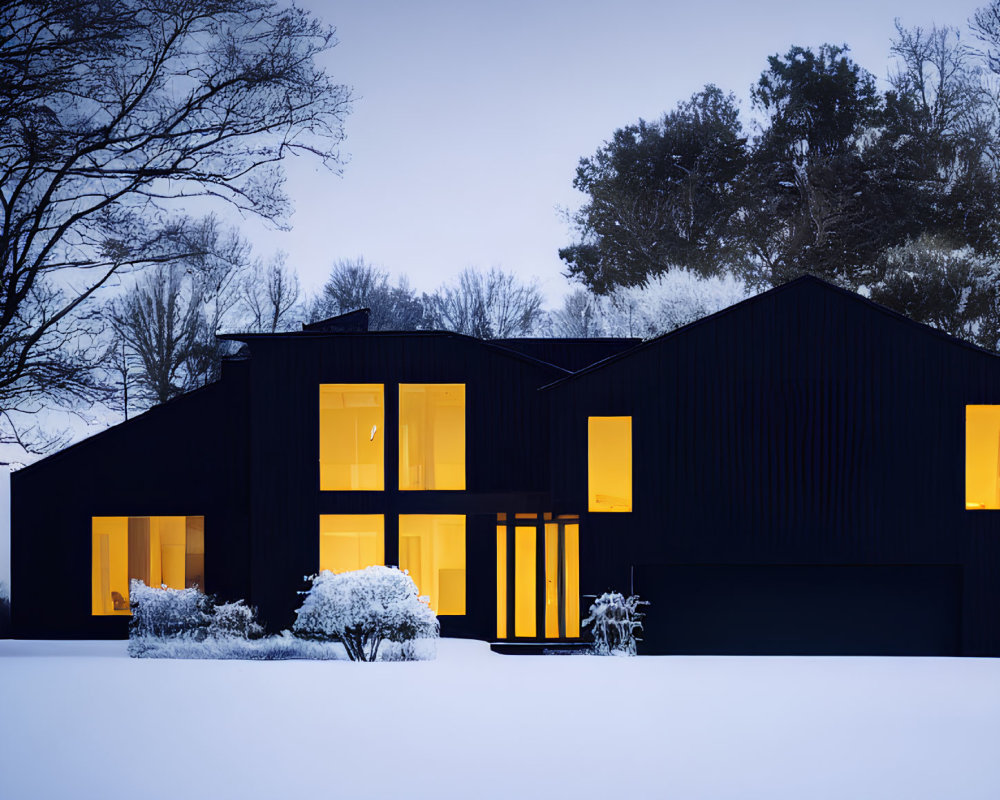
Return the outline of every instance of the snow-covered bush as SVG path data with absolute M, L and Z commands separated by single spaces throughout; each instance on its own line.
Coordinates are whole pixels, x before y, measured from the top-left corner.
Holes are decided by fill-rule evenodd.
M 147 587 L 141 580 L 131 580 L 130 585 L 130 603 L 132 614 L 129 629 L 129 654 L 136 657 L 197 657 L 187 653 L 193 643 L 195 652 L 204 651 L 203 657 L 215 657 L 209 651 L 234 652 L 240 648 L 235 643 L 261 638 L 264 631 L 257 621 L 254 609 L 246 606 L 242 600 L 218 605 L 214 596 L 205 594 L 194 588 L 181 589 Z
M 412 577 L 394 567 L 372 566 L 365 569 L 337 574 L 325 571 L 312 578 L 312 586 L 307 592 L 293 628 L 294 634 L 306 639 L 341 642 L 352 661 L 374 661 L 378 657 L 381 644 L 385 641 L 403 644 L 400 653 L 402 658 L 412 657 L 405 644 L 421 638 L 437 638 L 439 631 L 438 619 L 418 592 Z
M 650 605 L 647 601 L 641 600 L 637 594 L 626 598 L 619 592 L 607 592 L 596 598 L 590 608 L 588 617 L 582 622 L 583 627 L 590 625 L 594 641 L 594 651 L 600 655 L 622 655 L 631 656 L 636 654 L 636 642 L 640 641 L 635 634 L 642 629 L 642 618 L 644 614 L 637 609 L 641 605 Z
M 142 580 L 132 579 L 129 586 L 131 616 L 129 628 L 130 639 L 143 637 L 204 639 L 209 629 L 214 605 L 213 598 L 194 588 L 185 589 L 155 588 L 147 586 Z
M 208 633 L 210 637 L 219 638 L 257 639 L 264 635 L 263 627 L 257 622 L 255 610 L 245 605 L 243 599 L 233 602 L 215 605 L 209 622 Z

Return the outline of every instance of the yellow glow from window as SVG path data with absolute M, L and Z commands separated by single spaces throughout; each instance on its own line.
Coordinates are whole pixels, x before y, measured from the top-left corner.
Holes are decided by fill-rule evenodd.
M 428 596 L 431 608 L 439 615 L 462 615 L 466 613 L 465 515 L 399 515 L 399 549 L 400 567 L 409 571 L 421 594 Z
M 589 510 L 601 512 L 632 512 L 632 442 L 631 417 L 588 417 Z
M 320 515 L 320 528 L 319 569 L 336 573 L 384 565 L 384 515 Z
M 130 615 L 128 585 L 130 579 L 142 579 L 147 586 L 181 589 L 196 586 L 204 591 L 204 517 L 155 516 L 151 517 L 92 517 L 92 615 Z
M 564 529 L 565 575 L 566 588 L 565 593 L 565 633 L 567 638 L 578 638 L 580 634 L 580 604 L 579 581 L 579 524 L 565 524 Z
M 536 527 L 516 526 L 515 534 L 515 637 L 536 637 Z
M 1000 405 L 966 405 L 966 509 L 1000 509 L 1000 426 Z
M 545 547 L 544 551 L 545 565 L 545 638 L 559 638 L 559 583 L 558 570 L 559 564 L 558 555 L 558 524 L 545 524 Z
M 320 490 L 384 490 L 384 384 L 320 384 Z
M 465 384 L 400 384 L 399 391 L 399 460 L 399 490 L 464 490 L 466 486 L 465 433 Z
M 507 530 L 505 525 L 498 525 L 496 529 L 497 541 L 497 606 L 496 610 L 497 624 L 497 638 L 506 638 L 507 634 Z

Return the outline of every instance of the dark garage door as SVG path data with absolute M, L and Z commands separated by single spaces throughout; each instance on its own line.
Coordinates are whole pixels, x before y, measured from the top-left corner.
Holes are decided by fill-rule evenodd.
M 648 607 L 640 654 L 741 654 L 958 655 L 960 645 L 961 567 L 953 565 L 826 566 L 822 565 L 660 565 L 635 567 L 634 591 L 653 604 Z

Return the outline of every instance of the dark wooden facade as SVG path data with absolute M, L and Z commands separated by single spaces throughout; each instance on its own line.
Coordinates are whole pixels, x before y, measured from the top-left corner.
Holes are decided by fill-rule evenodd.
M 647 622 L 650 649 L 660 652 L 847 652 L 1000 655 L 1000 512 L 965 510 L 965 405 L 1000 403 L 1000 359 L 812 278 L 803 278 L 652 341 L 549 387 L 553 453 L 562 461 L 552 480 L 554 509 L 578 509 L 586 503 L 588 415 L 632 415 L 634 511 L 628 514 L 588 514 L 581 527 L 581 585 L 593 591 L 628 586 L 652 601 Z M 878 600 L 863 568 L 883 568 L 883 581 L 913 601 L 898 607 Z M 765 599 L 765 587 L 783 585 L 783 605 Z M 929 646 L 920 632 L 927 628 L 950 629 Z M 834 618 L 859 621 L 854 639 Z M 804 609 L 816 615 L 811 627 L 798 617 Z M 948 620 L 924 613 L 929 604 Z M 878 619 L 876 634 L 860 629 Z
M 645 652 L 1000 654 L 1000 512 L 964 510 L 965 405 L 1000 404 L 1000 359 L 809 277 L 779 288 L 656 340 L 483 342 L 447 333 L 353 333 L 313 329 L 294 334 L 247 336 L 248 358 L 227 363 L 223 379 L 12 475 L 12 582 L 14 635 L 25 637 L 123 637 L 126 619 L 90 616 L 90 518 L 101 515 L 204 515 L 206 588 L 225 598 L 246 597 L 273 630 L 291 625 L 304 577 L 317 569 L 317 516 L 330 513 L 384 513 L 386 564 L 397 561 L 399 513 L 466 513 L 467 614 L 442 618 L 443 634 L 492 639 L 496 633 L 496 513 L 545 512 L 580 516 L 580 592 L 634 591 L 650 599 Z M 398 415 L 398 383 L 466 384 L 466 491 L 400 492 L 396 487 L 397 438 L 386 435 L 385 492 L 324 492 L 318 485 L 318 384 L 384 383 L 387 423 Z M 633 512 L 587 513 L 587 420 L 588 416 L 632 416 Z

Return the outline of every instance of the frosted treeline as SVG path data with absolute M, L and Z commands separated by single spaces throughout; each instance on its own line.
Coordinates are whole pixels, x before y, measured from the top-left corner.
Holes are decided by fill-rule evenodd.
M 730 274 L 705 278 L 689 270 L 677 268 L 650 279 L 642 286 L 616 288 L 606 295 L 596 295 L 584 289 L 577 289 L 566 297 L 563 307 L 550 315 L 551 334 L 555 336 L 589 338 L 602 336 L 652 338 L 702 318 L 748 298 L 753 294 L 742 280 Z

